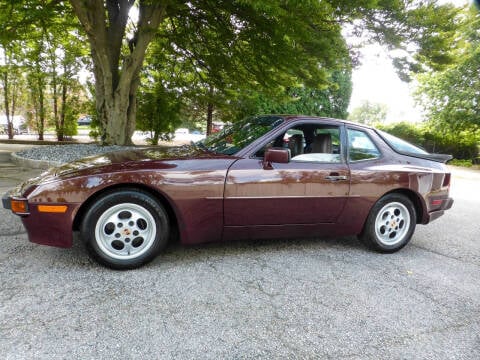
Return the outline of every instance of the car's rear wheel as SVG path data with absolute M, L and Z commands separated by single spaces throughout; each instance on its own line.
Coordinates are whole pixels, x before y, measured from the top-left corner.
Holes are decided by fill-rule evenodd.
M 131 269 L 141 266 L 150 261 L 163 249 L 169 239 L 169 227 L 168 216 L 162 205 L 150 195 L 140 190 L 124 189 L 108 193 L 100 198 L 87 210 L 81 226 L 81 233 L 89 253 L 93 259 L 102 264 L 115 269 Z
M 397 251 L 404 247 L 410 240 L 414 232 L 416 224 L 416 212 L 413 204 L 410 199 L 403 195 L 395 194 L 389 194 L 381 198 L 373 207 L 368 217 L 363 230 L 359 237 L 365 244 L 376 251 L 389 253 Z

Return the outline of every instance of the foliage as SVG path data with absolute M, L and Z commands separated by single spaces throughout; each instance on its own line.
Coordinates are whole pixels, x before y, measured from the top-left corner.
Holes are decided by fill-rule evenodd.
M 347 47 L 341 35 L 339 23 L 323 23 L 319 16 L 320 6 L 315 2 L 270 2 L 266 8 L 266 2 L 225 2 L 195 1 L 186 6 L 180 6 L 171 12 L 170 21 L 160 27 L 159 34 L 154 41 L 151 60 L 161 69 L 170 88 L 178 89 L 189 105 L 185 115 L 193 120 L 202 117 L 207 120 L 207 128 L 210 128 L 214 113 L 223 121 L 231 121 L 252 113 L 252 101 L 274 98 L 281 91 L 286 99 L 285 88 L 303 88 L 307 85 L 316 88 L 328 87 L 332 70 L 339 68 L 348 55 Z M 292 17 L 294 11 L 298 16 Z
M 18 64 L 17 51 L 15 44 L 0 43 L 1 54 L 4 63 L 0 65 L 0 83 L 3 94 L 3 100 L 1 104 L 5 113 L 7 120 L 7 131 L 9 139 L 12 139 L 14 135 L 13 123 L 13 119 L 18 109 L 22 91 L 25 85 L 25 79 Z
M 371 102 L 367 100 L 362 102 L 360 106 L 357 107 L 352 110 L 348 117 L 349 120 L 358 122 L 364 124 L 371 125 L 375 125 L 382 124 L 386 119 L 388 108 L 386 104 L 378 103 Z
M 457 159 L 461 159 L 474 160 L 478 155 L 478 144 L 480 140 L 480 131 L 461 131 L 457 133 L 445 133 L 432 126 L 428 123 L 418 124 L 414 124 L 405 122 L 395 123 L 396 124 L 382 125 L 378 126 L 378 128 L 423 148 L 432 153 L 444 153 L 453 155 Z
M 3 86 L 5 102 L 9 104 L 11 115 L 16 110 L 27 118 L 30 127 L 38 132 L 39 139 L 43 139 L 44 130 L 53 125 L 59 141 L 63 140 L 64 135 L 69 136 L 76 133 L 76 119 L 82 100 L 82 90 L 76 77 L 82 66 L 82 60 L 87 53 L 83 40 L 78 33 L 78 24 L 72 16 L 71 9 L 62 2 L 52 1 L 42 2 L 42 6 L 38 6 L 38 1 L 25 0 L 16 2 L 10 1 L 0 1 L 0 21 L 3 27 L 0 33 L 0 43 L 8 57 L 4 57 L 5 62 L 0 67 L 7 70 L 9 87 Z M 27 82 L 28 87 L 17 87 L 21 82 Z M 58 16 L 51 16 L 52 12 Z
M 159 81 L 154 81 L 152 88 L 143 88 L 139 95 L 137 121 L 137 129 L 150 132 L 150 136 L 149 140 L 151 144 L 158 145 L 159 140 L 170 140 L 172 134 L 180 123 L 180 109 L 181 103 L 178 99 L 178 94 L 171 92 L 164 88 L 163 84 Z
M 164 72 L 170 67 L 186 75 L 181 82 L 188 84 L 190 95 L 182 90 L 195 110 L 203 108 L 207 115 L 207 123 L 211 123 L 215 109 L 226 118 L 234 118 L 228 106 L 247 90 L 268 95 L 281 93 L 282 88 L 324 89 L 329 87 L 332 72 L 341 68 L 349 54 L 340 30 L 344 24 L 353 24 L 353 29 L 366 28 L 368 37 L 396 47 L 416 44 L 418 49 L 429 48 L 420 55 L 432 64 L 446 60 L 436 54 L 430 58 L 429 54 L 439 49 L 444 40 L 443 32 L 447 32 L 454 12 L 450 7 L 437 6 L 429 1 L 422 2 L 389 0 L 380 2 L 368 0 L 356 1 L 281 1 L 259 0 L 226 1 L 198 0 L 183 2 L 138 1 L 139 17 L 130 35 L 126 30 L 128 21 L 127 15 L 134 1 L 69 0 L 86 32 L 91 48 L 97 85 L 96 98 L 105 142 L 128 142 L 128 135 L 133 129 L 135 110 L 134 100 L 138 84 L 137 77 L 154 28 L 159 28 L 160 47 L 166 58 Z M 175 91 L 183 87 L 181 83 L 168 83 L 169 90 Z M 442 14 L 442 18 L 436 22 L 435 14 Z
M 236 101 L 232 106 L 235 111 L 233 117 L 237 119 L 252 115 L 265 114 L 298 114 L 338 118 L 346 118 L 348 105 L 350 100 L 352 86 L 350 69 L 336 70 L 332 73 L 329 86 L 322 89 L 311 88 L 303 86 L 293 86 L 276 94 L 270 94 L 259 91 L 247 91 L 239 96 Z
M 449 165 L 459 166 L 464 167 L 473 167 L 472 160 L 465 160 L 451 159 L 453 160 L 449 161 Z
M 349 27 L 353 33 L 369 41 L 378 41 L 392 48 L 402 48 L 405 52 L 394 61 L 404 74 L 412 70 L 442 69 L 454 60 L 446 49 L 455 37 L 457 9 L 450 5 L 437 5 L 435 1 L 361 0 L 355 2 L 344 0 L 289 0 L 208 0 L 176 1 L 126 0 L 14 1 L 0 0 L 0 41 L 9 42 L 38 41 L 40 33 L 42 39 L 53 44 L 62 33 L 68 23 L 83 29 L 75 36 L 90 46 L 92 68 L 95 78 L 96 118 L 103 143 L 128 144 L 135 128 L 137 90 L 140 85 L 140 75 L 148 46 L 154 37 L 157 45 L 157 70 L 162 74 L 160 93 L 171 103 L 170 94 L 182 94 L 182 116 L 196 118 L 200 112 L 204 114 L 209 125 L 215 115 L 225 120 L 237 119 L 240 113 L 257 112 L 260 108 L 343 117 L 349 90 L 335 74 L 346 74 L 355 60 L 355 49 L 348 49 L 341 28 Z M 42 72 L 49 74 L 43 85 L 34 87 L 37 105 L 36 117 L 53 118 L 61 134 L 61 118 L 56 111 L 57 87 L 64 83 L 48 69 L 57 66 L 41 56 L 35 69 L 38 81 Z M 138 18 L 128 17 L 131 7 L 137 7 Z M 39 100 L 44 95 L 43 111 Z M 54 48 L 45 46 L 44 53 Z M 143 75 L 148 82 L 152 76 Z
M 416 96 L 418 102 L 424 109 L 428 119 L 437 127 L 449 132 L 456 132 L 480 126 L 480 79 L 479 75 L 480 69 L 480 14 L 469 10 L 465 15 L 457 36 L 460 39 L 455 47 L 451 48 L 450 53 L 455 58 L 455 62 L 441 71 L 431 72 L 418 77 L 419 85 Z
M 455 34 L 456 39 L 448 49 L 448 55 L 454 60 L 448 66 L 417 76 L 419 84 L 416 94 L 416 100 L 423 108 L 428 120 L 427 124 L 430 132 L 427 140 L 444 151 L 452 153 L 457 159 L 474 159 L 478 153 L 477 147 L 480 142 L 480 79 L 479 75 L 480 71 L 480 14 L 472 8 L 463 12 Z

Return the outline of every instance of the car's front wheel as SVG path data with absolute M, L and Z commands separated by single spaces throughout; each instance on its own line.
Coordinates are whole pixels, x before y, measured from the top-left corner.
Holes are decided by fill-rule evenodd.
M 81 235 L 92 258 L 102 264 L 115 269 L 131 269 L 141 266 L 150 261 L 165 247 L 169 237 L 169 227 L 168 216 L 162 205 L 150 195 L 140 190 L 132 189 L 124 189 L 109 193 L 96 200 L 86 213 L 81 226 Z
M 404 247 L 410 240 L 414 232 L 416 224 L 416 212 L 413 204 L 409 198 L 401 194 L 389 194 L 381 198 L 373 207 L 368 217 L 363 230 L 359 237 L 365 244 L 376 251 L 389 253 L 397 251 Z

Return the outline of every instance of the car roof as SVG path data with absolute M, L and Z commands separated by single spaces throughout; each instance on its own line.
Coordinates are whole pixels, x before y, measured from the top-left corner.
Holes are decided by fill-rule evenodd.
M 264 114 L 257 117 L 270 116 L 277 116 L 283 118 L 287 122 L 291 122 L 299 120 L 308 120 L 306 121 L 313 120 L 311 121 L 319 120 L 326 121 L 331 123 L 351 125 L 368 129 L 375 129 L 372 127 L 367 125 L 354 122 L 346 120 L 333 118 L 316 116 L 306 115 L 283 114 Z

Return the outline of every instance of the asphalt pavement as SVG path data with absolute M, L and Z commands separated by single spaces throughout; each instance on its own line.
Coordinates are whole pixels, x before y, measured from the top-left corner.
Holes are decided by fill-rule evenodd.
M 235 359 L 239 358 L 414 359 L 480 359 L 480 250 L 480 172 L 453 168 L 452 194 L 455 199 L 454 208 L 428 226 L 419 226 L 410 244 L 397 254 L 383 255 L 368 251 L 354 238 L 237 242 L 185 248 L 175 244 L 150 264 L 138 270 L 121 272 L 109 270 L 91 262 L 79 241 L 70 249 L 58 249 L 29 243 L 19 219 L 5 210 L 0 210 L 0 346 L 2 359 Z M 9 162 L 8 151 L 0 147 L 0 192 L 41 171 L 18 167 Z

